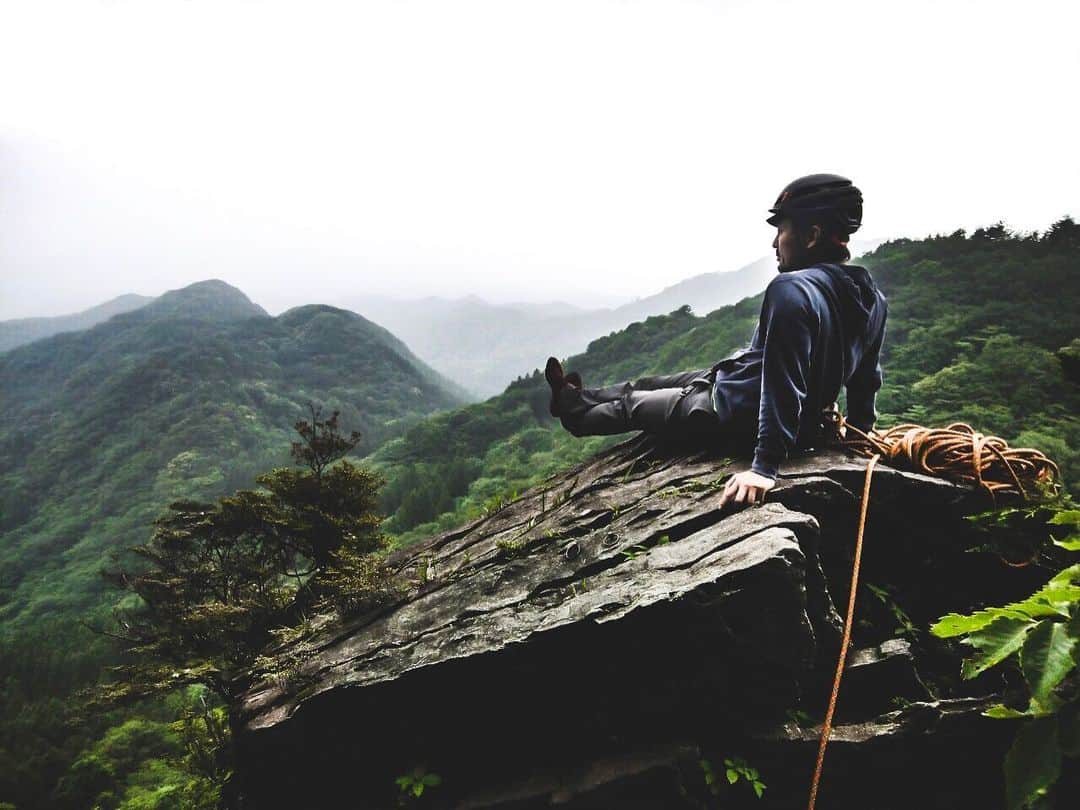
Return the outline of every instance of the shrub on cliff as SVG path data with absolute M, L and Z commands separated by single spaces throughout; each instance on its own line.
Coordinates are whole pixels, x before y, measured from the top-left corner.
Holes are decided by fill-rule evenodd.
M 106 575 L 132 595 L 118 615 L 119 637 L 129 659 L 118 671 L 123 678 L 103 689 L 106 700 L 140 697 L 192 683 L 203 683 L 226 700 L 233 695 L 249 665 L 277 634 L 300 623 L 312 607 L 346 607 L 376 591 L 384 570 L 378 553 L 387 548 L 376 506 L 381 478 L 343 458 L 360 440 L 355 431 L 347 438 L 339 432 L 337 411 L 326 420 L 312 407 L 311 418 L 294 424 L 301 440 L 292 444 L 292 456 L 303 468 L 278 468 L 255 479 L 262 489 L 238 491 L 211 504 L 178 500 L 158 520 L 151 540 L 130 550 L 145 562 L 138 572 L 119 570 Z

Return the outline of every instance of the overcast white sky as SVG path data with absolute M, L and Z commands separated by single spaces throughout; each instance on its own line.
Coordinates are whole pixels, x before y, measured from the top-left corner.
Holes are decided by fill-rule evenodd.
M 798 175 L 827 170 L 853 178 L 866 194 L 865 237 L 917 236 L 1004 221 L 1021 230 L 1042 229 L 1065 214 L 1080 216 L 1079 3 L 962 1 L 844 2 L 514 1 L 113 0 L 0 0 L 0 318 L 71 313 L 128 291 L 149 295 L 215 276 L 239 287 L 270 310 L 372 292 L 403 296 L 479 294 L 491 300 L 572 298 L 582 306 L 645 295 L 696 273 L 735 269 L 768 252 L 773 234 L 762 218 L 781 187 Z

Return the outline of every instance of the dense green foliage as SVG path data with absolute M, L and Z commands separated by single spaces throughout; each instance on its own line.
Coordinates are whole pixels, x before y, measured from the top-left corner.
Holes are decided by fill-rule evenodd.
M 210 504 L 191 501 L 173 502 L 168 513 L 155 521 L 156 529 L 150 541 L 131 549 L 144 564 L 140 570 L 112 572 L 108 577 L 138 598 L 133 606 L 118 611 L 118 633 L 129 660 L 117 670 L 122 677 L 102 688 L 111 698 L 144 697 L 194 683 L 209 688 L 227 704 L 247 684 L 244 675 L 272 640 L 275 628 L 288 632 L 307 611 L 330 609 L 367 591 L 350 573 L 372 570 L 365 561 L 387 547 L 375 506 L 381 479 L 344 459 L 361 438 L 355 431 L 348 440 L 338 432 L 338 413 L 326 419 L 313 407 L 310 421 L 300 419 L 295 426 L 303 440 L 292 444 L 293 457 L 304 469 L 279 468 L 258 477 L 259 490 L 241 490 Z
M 1080 226 L 1065 218 L 1041 235 L 1014 235 L 999 225 L 966 236 L 963 232 L 921 240 L 898 240 L 884 244 L 861 260 L 889 298 L 890 311 L 883 360 L 885 382 L 878 398 L 879 428 L 907 421 L 936 427 L 964 420 L 980 431 L 1001 436 L 1014 445 L 1038 447 L 1059 462 L 1071 488 L 1080 476 L 1080 388 L 1077 384 L 1080 296 Z M 370 459 L 389 480 L 382 499 L 389 530 L 406 542 L 481 514 L 485 507 L 583 459 L 615 438 L 574 439 L 547 414 L 548 390 L 539 370 L 488 401 L 430 417 L 378 450 Z M 586 353 L 570 358 L 565 365 L 582 373 L 586 385 L 606 384 L 643 375 L 706 367 L 748 343 L 757 320 L 761 299 L 760 295 L 697 318 L 685 307 L 666 316 L 653 317 L 590 344 Z
M 461 401 L 386 331 L 349 312 L 318 306 L 300 307 L 275 318 L 245 312 L 243 294 L 195 285 L 84 332 L 60 335 L 0 355 L 0 595 L 0 621 L 7 630 L 85 611 L 103 616 L 109 609 L 98 573 L 106 551 L 142 541 L 152 520 L 169 501 L 208 499 L 249 484 L 257 473 L 284 462 L 291 424 L 304 415 L 307 402 L 318 401 L 341 412 L 341 419 L 364 434 L 358 452 L 367 452 L 424 414 Z
M 324 420 L 314 407 L 310 418 L 294 425 L 302 440 L 292 443 L 292 457 L 303 469 L 279 468 L 258 477 L 259 490 L 240 490 L 208 505 L 187 501 L 172 504 L 148 542 L 133 548 L 138 566 L 108 576 L 133 596 L 118 612 L 115 635 L 124 654 L 111 679 L 68 701 L 48 697 L 24 702 L 14 724 L 17 734 L 5 739 L 1 795 L 28 799 L 26 806 L 93 807 L 103 810 L 208 810 L 217 806 L 230 771 L 228 704 L 248 683 L 247 672 L 274 640 L 302 632 L 306 611 L 347 611 L 360 600 L 382 598 L 389 585 L 375 576 L 385 541 L 375 507 L 380 478 L 344 459 L 361 438 L 355 431 L 348 439 L 338 432 L 338 413 Z M 63 750 L 65 769 L 48 769 L 48 782 L 26 786 L 17 781 L 20 769 L 39 781 L 42 762 L 19 766 L 17 752 L 30 742 L 54 756 L 56 741 L 33 738 L 44 730 L 70 736 Z M 158 698 L 119 712 L 109 708 L 148 697 Z M 58 714 L 52 721 L 35 710 L 44 706 Z M 61 685 L 66 692 L 78 682 Z
M 156 518 L 169 503 L 185 500 L 207 501 L 252 484 L 257 474 L 287 461 L 292 426 L 314 400 L 341 411 L 343 421 L 364 431 L 358 450 L 366 452 L 432 411 L 464 400 L 386 331 L 351 313 L 323 306 L 300 307 L 272 319 L 230 286 L 211 281 L 177 291 L 83 332 L 63 334 L 0 354 L 0 801 L 13 801 L 20 810 L 55 806 L 51 791 L 78 755 L 114 722 L 106 716 L 82 718 L 68 695 L 97 679 L 103 668 L 120 662 L 111 640 L 95 634 L 82 625 L 106 625 L 114 607 L 129 605 L 99 576 L 110 552 L 146 541 Z M 369 570 L 339 571 L 341 577 L 363 577 Z
M 224 708 L 212 708 L 199 688 L 175 692 L 157 703 L 143 705 L 137 715 L 118 717 L 96 738 L 85 744 L 51 793 L 51 806 L 63 810 L 81 810 L 90 806 L 102 810 L 215 810 L 218 806 L 222 788 L 229 771 L 222 757 L 227 750 L 228 732 Z
M 1062 531 L 1037 551 L 1042 562 L 1057 570 L 1043 587 L 1025 599 L 1002 606 L 984 608 L 970 615 L 948 614 L 930 629 L 941 638 L 959 638 L 975 652 L 963 663 L 963 678 L 975 678 L 992 667 L 1017 669 L 1022 677 L 1012 679 L 1023 686 L 1012 695 L 1016 705 L 996 705 L 985 712 L 990 717 L 1022 720 L 1005 762 L 1007 810 L 1054 807 L 1054 789 L 1064 768 L 1075 768 L 1080 760 L 1080 681 L 1073 677 L 1080 665 L 1080 562 L 1063 567 L 1058 560 L 1062 551 L 1073 556 L 1080 551 L 1080 511 L 1066 507 L 1072 504 L 1038 504 L 976 516 L 990 528 L 1010 532 L 1022 521 L 1043 521 Z
M 228 773 L 203 754 L 210 750 L 210 736 L 222 734 L 223 710 L 208 707 L 198 691 L 182 690 L 154 702 L 141 704 L 130 710 L 116 711 L 78 718 L 76 701 L 62 698 L 67 684 L 49 698 L 26 701 L 8 690 L 0 704 L 5 708 L 0 720 L 0 795 L 9 807 L 75 810 L 98 807 L 104 810 L 207 810 L 215 809 L 221 785 Z M 75 636 L 71 635 L 56 639 L 49 655 L 60 656 Z M 34 657 L 28 650 L 15 648 L 25 659 Z M 40 690 L 58 687 L 51 683 Z

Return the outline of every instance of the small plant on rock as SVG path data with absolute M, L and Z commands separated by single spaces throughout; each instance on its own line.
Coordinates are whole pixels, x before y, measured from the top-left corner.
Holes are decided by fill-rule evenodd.
M 422 766 L 418 766 L 410 772 L 398 777 L 395 781 L 399 788 L 398 806 L 406 806 L 419 799 L 430 789 L 439 786 L 443 780 L 438 774 L 426 772 Z
M 724 777 L 728 785 L 732 786 L 741 781 L 748 784 L 758 799 L 762 798 L 766 785 L 761 781 L 759 772 L 748 764 L 742 757 L 732 757 L 723 759 L 724 767 Z M 723 782 L 721 781 L 709 760 L 702 758 L 699 763 L 704 775 L 705 781 L 711 793 L 715 796 L 719 796 Z

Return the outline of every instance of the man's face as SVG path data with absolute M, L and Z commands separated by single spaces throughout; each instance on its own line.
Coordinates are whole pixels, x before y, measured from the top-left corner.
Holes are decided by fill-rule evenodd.
M 811 227 L 809 235 L 799 233 L 791 219 L 782 219 L 777 226 L 777 232 L 772 245 L 776 253 L 778 269 L 781 273 L 799 269 L 806 265 L 806 260 L 819 235 L 819 229 L 816 225 Z

